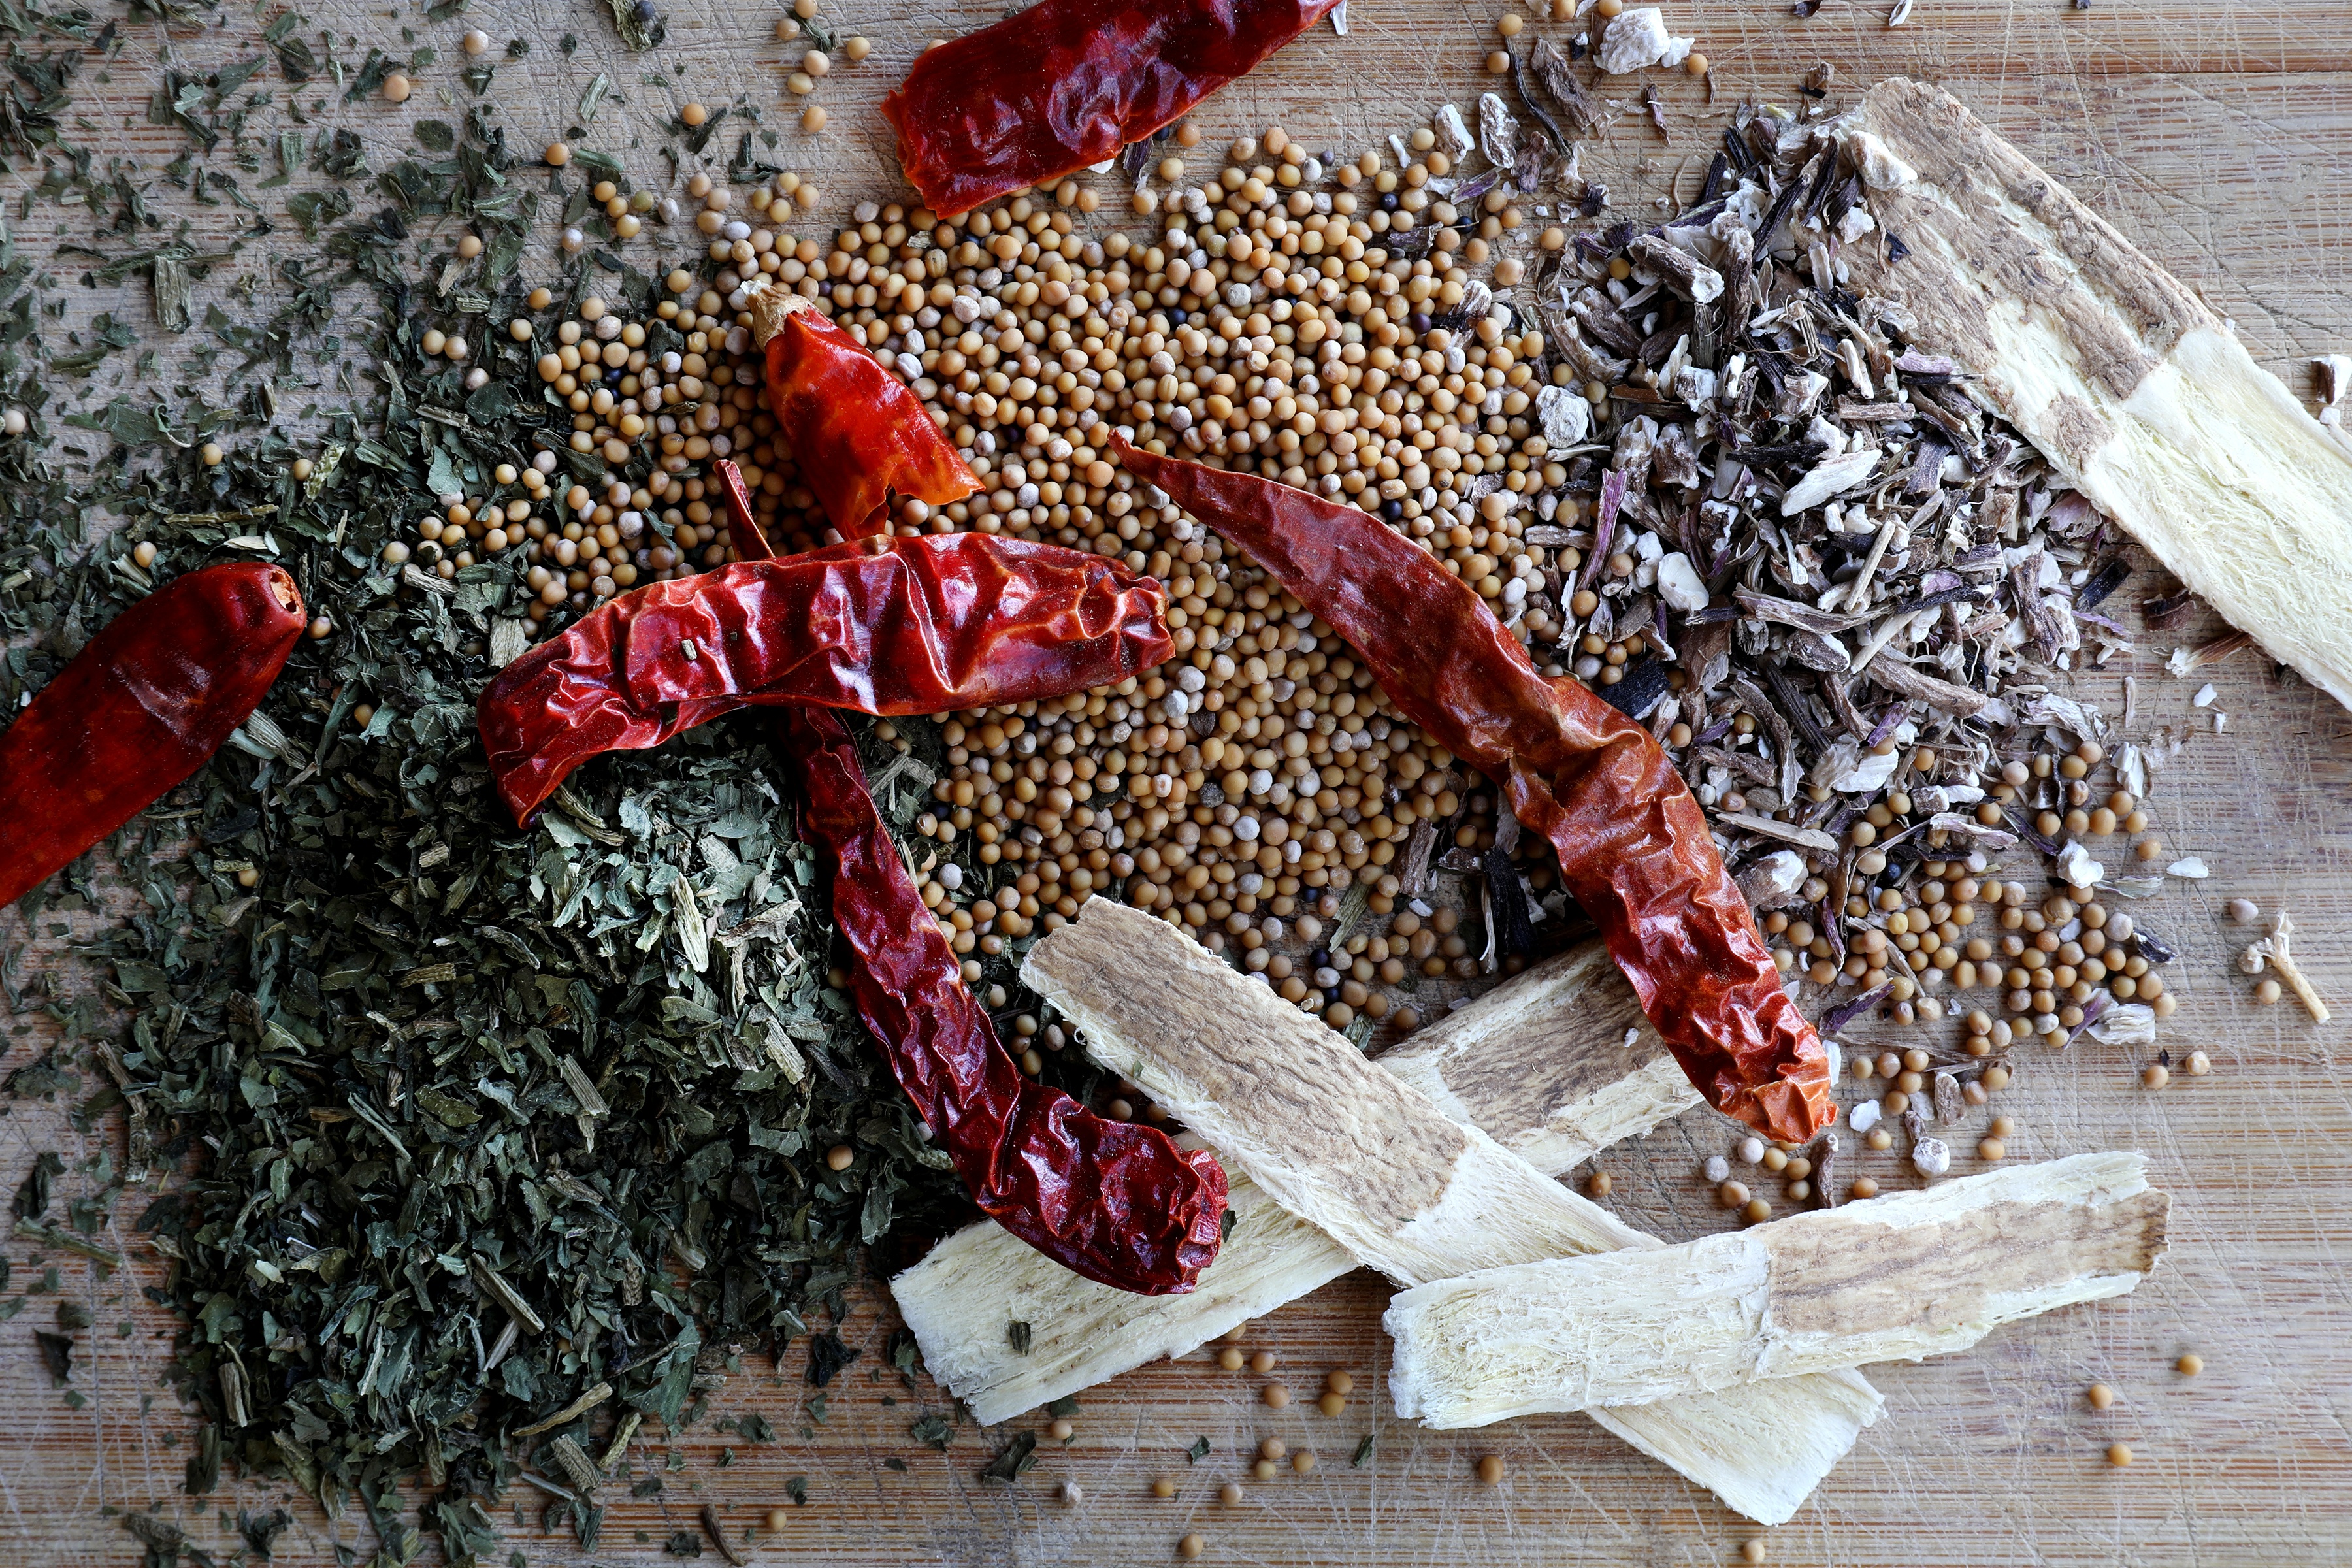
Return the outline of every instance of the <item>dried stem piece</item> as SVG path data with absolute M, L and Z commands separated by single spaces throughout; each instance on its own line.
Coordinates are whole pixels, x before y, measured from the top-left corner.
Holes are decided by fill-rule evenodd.
M 1865 673 L 1885 689 L 1962 718 L 1972 717 L 1983 710 L 1991 700 L 1982 693 L 1926 674 L 1883 652 L 1871 660 Z
M 2250 973 L 2258 972 L 2264 963 L 2274 968 L 2316 1023 L 2328 1022 L 2331 1013 L 2291 955 L 2289 939 L 2293 927 L 2289 917 L 2283 910 L 2275 919 L 2271 935 L 2249 946 L 2241 963 Z

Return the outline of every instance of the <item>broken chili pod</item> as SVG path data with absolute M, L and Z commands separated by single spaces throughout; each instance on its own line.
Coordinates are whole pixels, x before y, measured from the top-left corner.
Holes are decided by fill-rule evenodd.
M 1045 0 L 1002 22 L 927 49 L 881 109 L 896 130 L 901 165 L 929 207 L 941 217 L 953 217 L 1001 195 L 1047 182 L 1112 158 L 1126 145 L 1153 134 L 1339 7 L 1342 0 Z
M 1566 888 L 1593 921 L 1654 1026 L 1710 1105 L 1780 1140 L 1806 1142 L 1835 1117 L 1829 1063 L 1819 1037 L 1790 1000 L 1747 904 L 1727 873 L 1698 805 L 1650 734 L 1577 681 L 1544 679 L 1481 598 L 1425 550 L 1360 511 L 1269 480 L 1139 451 L 1114 434 L 1112 446 L 1123 465 L 1230 540 L 1360 653 L 1393 704 L 1439 742 L 1502 784 L 1516 816 L 1554 844 Z
M 821 312 L 813 301 L 762 277 L 744 289 L 755 340 L 762 346 L 767 405 L 804 484 L 815 495 L 834 527 L 845 540 L 890 531 L 888 496 L 894 492 L 940 507 L 978 490 L 981 482 L 941 433 L 923 403 L 860 342 Z
M 0 736 L 0 790 L 9 801 L 13 826 L 0 844 L 0 908 L 12 903 L 202 767 L 254 710 L 280 671 L 306 627 L 302 599 L 289 574 L 273 564 L 245 563 L 209 567 L 180 577 L 118 615 L 53 679 Z
M 803 554 L 740 563 L 621 595 L 509 664 L 483 690 L 477 719 L 493 778 L 518 822 L 527 824 L 562 781 L 586 760 L 608 751 L 646 749 L 741 706 L 809 703 L 882 714 L 919 714 L 1024 701 L 1121 681 L 1163 661 L 1171 653 L 1163 584 L 1085 551 L 972 533 L 856 541 Z
M 730 537 L 735 556 L 739 562 L 767 560 L 774 554 L 753 511 L 748 489 L 738 465 L 727 458 L 715 460 L 712 468 L 720 486 L 723 507 L 729 515 Z
M 876 810 L 850 734 L 837 713 L 797 706 L 776 715 L 773 731 L 802 787 L 802 833 L 832 862 L 834 920 L 851 954 L 851 989 L 859 1012 L 898 1081 L 980 1208 L 1017 1237 L 1087 1279 L 1147 1295 L 1186 1293 L 1219 1250 L 1226 1205 L 1226 1179 L 1211 1152 L 1181 1151 L 1158 1129 L 1098 1117 L 1059 1091 L 1024 1077 L 1002 1046 Z

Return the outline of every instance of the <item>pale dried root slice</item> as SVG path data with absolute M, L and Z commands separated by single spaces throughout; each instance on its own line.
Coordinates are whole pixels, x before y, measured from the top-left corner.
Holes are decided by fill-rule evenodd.
M 1163 921 L 1123 905 L 1095 898 L 1074 921 L 1037 942 L 1024 963 L 1022 977 L 1080 1028 L 1089 1058 L 1135 1082 L 1287 1210 L 1317 1225 L 1361 1261 L 1407 1285 L 1531 1259 L 1656 1243 L 1504 1149 L 1484 1132 L 1452 1121 L 1421 1092 L 1371 1063 L 1342 1037 L 1235 971 Z
M 1662 1247 L 1548 1177 L 1480 1131 L 1455 1125 L 1421 1092 L 1365 1059 L 1345 1041 L 1151 916 L 1098 899 L 1031 950 L 1022 975 L 1080 1026 L 1092 1059 L 1127 1076 L 1216 1148 L 1230 1174 L 1246 1175 L 1283 1207 L 1338 1240 L 1355 1258 L 1409 1286 L 1467 1271 L 1580 1253 Z M 1695 1402 L 1611 1409 L 1602 1423 L 1754 1520 L 1783 1522 L 1877 1415 L 1881 1398 L 1857 1374 L 1838 1372 L 1724 1391 Z
M 893 1297 L 931 1375 L 964 1401 L 976 1422 L 991 1426 L 1153 1361 L 1183 1354 L 1354 1269 L 1356 1260 L 1321 1231 L 1285 1211 L 1251 1183 L 1229 1172 L 1228 1210 L 1234 1225 L 1218 1256 L 1187 1295 L 1150 1297 L 1120 1290 L 1082 1278 L 986 1220 L 958 1232 L 889 1282 Z
M 1876 221 L 1909 251 L 1891 263 L 1875 244 L 1850 247 L 1855 289 L 1900 300 L 1917 319 L 1916 345 L 1948 353 L 1977 375 L 1976 395 L 2027 437 L 2059 472 L 2229 620 L 2342 703 L 2352 708 L 2352 447 L 2335 440 L 2281 382 L 2255 363 L 2228 328 L 2189 290 L 1946 92 L 1897 78 L 1874 87 L 1846 123 Z
M 1236 1219 L 1220 1255 L 1189 1295 L 1145 1298 L 1084 1280 L 986 1221 L 960 1231 L 890 1283 L 931 1374 L 964 1400 L 977 1421 L 991 1425 L 1160 1358 L 1182 1354 L 1353 1269 L 1355 1258 L 1320 1231 L 1286 1212 L 1244 1178 L 1233 1176 L 1228 1204 Z M 1417 1086 L 1454 1119 L 1479 1126 L 1546 1173 L 1558 1175 L 1617 1141 L 1640 1135 L 1701 1100 L 1646 1022 L 1630 988 L 1597 941 L 1538 964 L 1376 1059 L 1380 1067 Z M 1025 1324 L 1026 1351 L 1014 1348 L 1014 1322 Z
M 1643 1016 L 1630 985 L 1597 938 L 1528 969 L 1374 1059 L 1378 1066 L 1421 1092 L 1454 1122 L 1478 1128 L 1547 1175 L 1559 1176 L 1603 1148 L 1642 1133 L 1704 1101 Z
M 1475 1426 L 1526 1414 L 1645 1404 L 1747 1385 L 1779 1389 L 1790 1376 L 1948 1353 L 1970 1346 L 1998 1325 L 2067 1305 L 2128 1293 L 2164 1252 L 2168 1196 L 2147 1184 L 2145 1155 L 2114 1152 L 2001 1169 L 1911 1193 L 1804 1215 L 1675 1247 L 1538 1262 L 1425 1285 L 1393 1297 L 1383 1323 L 1394 1342 L 1391 1385 L 1399 1412 L 1442 1429 Z

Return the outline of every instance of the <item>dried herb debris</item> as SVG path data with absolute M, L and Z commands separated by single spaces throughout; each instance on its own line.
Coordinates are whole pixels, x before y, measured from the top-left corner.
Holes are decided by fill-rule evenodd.
M 10 1073 L 11 1093 L 87 1092 L 86 1063 L 107 1068 L 88 1115 L 129 1108 L 135 1164 L 103 1180 L 152 1182 L 123 1215 L 170 1265 L 162 1289 L 186 1321 L 173 1375 L 204 1420 L 186 1484 L 207 1493 L 227 1467 L 292 1479 L 335 1516 L 358 1504 L 395 1561 L 417 1549 L 400 1489 L 424 1477 L 423 1524 L 459 1563 L 489 1550 L 489 1503 L 521 1479 L 552 1499 L 592 1549 L 603 1519 L 593 1479 L 620 1458 L 641 1421 L 690 1425 L 740 1349 L 776 1354 L 841 1305 L 866 1247 L 901 1226 L 945 1228 L 961 1200 L 825 977 L 831 930 L 810 898 L 816 870 L 751 737 L 720 733 L 575 793 L 527 836 L 499 809 L 472 742 L 473 700 L 530 595 L 520 557 L 427 574 L 385 562 L 383 544 L 461 481 L 548 450 L 579 471 L 644 481 L 660 455 L 647 446 L 620 463 L 574 451 L 572 414 L 538 378 L 530 349 L 488 324 L 533 313 L 515 272 L 538 198 L 512 184 L 501 133 L 479 106 L 455 124 L 417 128 L 425 155 L 394 161 L 375 212 L 325 197 L 305 210 L 320 247 L 278 265 L 292 303 L 250 326 L 222 316 L 212 330 L 261 363 L 362 353 L 375 395 L 329 416 L 297 455 L 266 395 L 232 406 L 116 398 L 59 412 L 43 394 L 39 355 L 77 351 L 0 330 L 6 525 L 0 529 L 0 700 L 35 689 L 105 620 L 163 579 L 214 560 L 266 556 L 293 571 L 330 635 L 303 645 L 265 706 L 208 769 L 0 921 L 11 1010 L 46 1009 L 63 1044 Z M 127 914 L 72 965 L 22 978 L 16 923 L 96 907 Z M 49 1225 L 51 1156 L 17 1193 L 17 1225 L 45 1244 L 120 1261 L 80 1232 Z M 407 226 L 460 217 L 486 246 L 416 271 Z M 36 321 L 43 284 L 13 247 L 0 243 L 0 312 Z M 591 288 L 583 258 L 550 289 L 548 328 Z M 423 352 L 425 332 L 457 330 L 481 346 L 467 363 Z M 71 1330 L 37 1342 L 59 1383 L 71 1375 Z M 633 273 L 604 288 L 651 313 L 651 281 Z M 861 1353 L 830 1332 L 810 1352 L 838 1367 Z M 339 137 L 313 142 L 362 171 Z

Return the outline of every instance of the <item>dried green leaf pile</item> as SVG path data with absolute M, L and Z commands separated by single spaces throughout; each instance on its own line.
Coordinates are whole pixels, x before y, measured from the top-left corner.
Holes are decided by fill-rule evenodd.
M 456 125 L 430 121 L 363 198 L 368 150 L 344 133 L 308 135 L 345 183 L 293 203 L 320 252 L 275 263 L 278 312 L 235 322 L 215 307 L 198 358 L 243 355 L 248 395 L 230 405 L 68 381 L 138 340 L 126 329 L 79 342 L 39 331 L 54 282 L 0 243 L 0 395 L 31 427 L 0 445 L 0 700 L 12 711 L 114 614 L 163 579 L 215 560 L 263 555 L 287 565 L 333 635 L 302 646 L 267 703 L 210 768 L 0 921 L 16 1093 L 68 1094 L 82 1126 L 127 1104 L 131 1160 L 90 1173 L 104 1192 L 51 1224 L 46 1171 L 17 1216 L 46 1247 L 88 1247 L 112 1207 L 172 1263 L 163 1293 L 187 1321 L 175 1372 L 205 1418 L 187 1487 L 207 1492 L 226 1465 L 291 1479 L 334 1514 L 358 1500 L 392 1562 L 418 1550 L 399 1491 L 413 1476 L 429 1483 L 422 1523 L 459 1563 L 490 1549 L 489 1502 L 523 1479 L 597 1542 L 597 1488 L 641 1422 L 682 1427 L 742 1347 L 779 1353 L 840 1302 L 860 1249 L 908 1219 L 949 1224 L 961 1198 L 825 975 L 831 925 L 766 752 L 725 724 L 587 781 L 523 834 L 488 789 L 472 717 L 504 620 L 520 628 L 520 553 L 443 578 L 383 563 L 383 543 L 454 486 L 480 489 L 491 467 L 553 448 L 581 480 L 607 476 L 499 323 L 527 311 L 514 265 L 540 200 L 478 108 Z M 94 233 L 84 250 L 186 311 L 188 247 L 153 247 L 133 221 L 131 243 Z M 350 350 L 366 370 L 345 375 L 297 454 L 279 426 L 278 385 Z M 76 908 L 122 916 L 67 970 L 24 978 L 24 946 Z M 449 215 L 488 241 L 478 264 L 434 275 L 409 227 Z M 588 292 L 645 298 L 651 284 L 591 258 L 567 262 L 554 312 Z M 196 82 L 172 100 L 192 135 L 267 143 L 208 118 L 235 85 Z M 424 300 L 486 346 L 465 368 L 419 352 Z M 810 1381 L 822 1383 L 857 1351 L 822 1332 L 811 1341 Z M 62 1043 L 35 1063 L 20 1059 L 42 1009 Z M 8 153 L 38 153 L 41 120 L 7 120 Z M 305 133 L 288 129 L 276 150 L 289 172 L 305 163 Z M 898 818 L 917 808 L 909 784 L 883 794 Z M 70 155 L 49 165 L 61 190 L 78 178 Z M 234 451 L 209 466 L 199 446 L 215 436 Z

